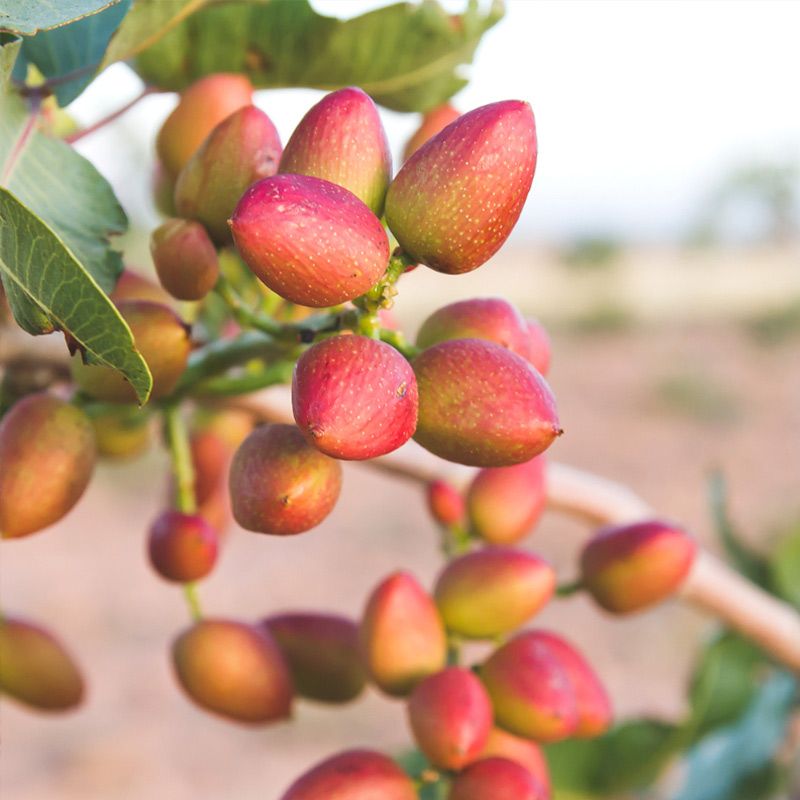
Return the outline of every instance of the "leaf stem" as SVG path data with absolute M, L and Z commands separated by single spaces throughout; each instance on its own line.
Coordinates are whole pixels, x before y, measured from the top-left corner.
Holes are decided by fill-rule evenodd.
M 17 163 L 27 145 L 35 130 L 41 107 L 41 98 L 34 97 L 29 100 L 30 106 L 30 110 L 24 127 L 19 137 L 10 150 L 9 154 L 0 174 L 0 185 L 5 186 L 10 178 Z
M 64 137 L 65 142 L 72 144 L 98 130 L 116 120 L 141 101 L 145 97 L 158 91 L 155 87 L 147 86 L 136 96 L 130 101 L 118 109 L 93 124 Z

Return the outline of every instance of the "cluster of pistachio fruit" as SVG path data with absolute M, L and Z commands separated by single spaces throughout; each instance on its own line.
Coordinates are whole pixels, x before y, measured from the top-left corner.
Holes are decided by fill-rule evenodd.
M 336 505 L 342 481 L 341 460 L 367 460 L 386 455 L 412 439 L 441 459 L 478 468 L 465 492 L 443 479 L 428 485 L 428 506 L 442 533 L 448 560 L 430 592 L 405 571 L 388 576 L 374 589 L 359 620 L 306 610 L 274 614 L 255 623 L 201 616 L 173 641 L 172 657 L 176 679 L 196 705 L 229 719 L 255 725 L 289 718 L 295 697 L 330 704 L 351 702 L 370 684 L 387 695 L 405 700 L 413 739 L 430 766 L 411 777 L 386 755 L 369 750 L 348 750 L 312 768 L 282 795 L 283 800 L 410 800 L 426 782 L 444 782 L 451 800 L 544 800 L 551 791 L 541 744 L 604 733 L 614 716 L 601 680 L 575 645 L 554 631 L 523 628 L 555 596 L 556 573 L 545 560 L 520 546 L 544 508 L 546 467 L 542 454 L 561 432 L 554 398 L 546 380 L 551 348 L 545 330 L 505 300 L 494 298 L 452 302 L 426 318 L 412 347 L 386 316 L 402 275 L 420 265 L 456 275 L 479 268 L 502 246 L 518 219 L 533 179 L 537 154 L 534 118 L 528 103 L 503 100 L 460 115 L 447 106 L 427 115 L 398 173 L 393 175 L 388 143 L 375 104 L 357 87 L 324 96 L 300 122 L 284 148 L 270 118 L 252 103 L 252 86 L 240 75 L 213 75 L 188 88 L 158 134 L 159 196 L 171 215 L 152 235 L 151 252 L 162 289 L 126 272 L 113 297 L 153 375 L 152 399 L 167 412 L 167 438 L 177 464 L 189 458 L 189 472 L 175 471 L 172 503 L 149 528 L 148 555 L 154 570 L 167 580 L 192 585 L 212 571 L 229 514 L 246 530 L 279 536 L 300 534 L 319 525 Z M 75 355 L 72 371 L 76 393 L 70 400 L 46 392 L 21 398 L 0 422 L 0 530 L 5 538 L 21 538 L 56 523 L 77 503 L 91 478 L 97 451 L 110 455 L 140 450 L 146 434 L 131 386 L 111 369 L 85 364 Z M 233 340 L 249 325 L 259 329 L 291 365 L 293 424 L 253 425 L 243 412 L 197 410 L 187 442 L 181 442 L 180 406 L 193 400 L 179 389 L 197 341 L 163 292 L 201 308 L 209 297 L 223 298 L 231 314 Z M 691 538 L 673 524 L 652 521 L 599 531 L 582 552 L 580 586 L 611 612 L 634 612 L 670 595 L 685 577 L 696 551 Z M 83 694 L 83 680 L 70 655 L 48 631 L 24 620 L 6 617 L 0 626 L 0 689 L 31 706 L 56 710 L 74 706 Z M 259 283 L 260 307 L 249 308 L 220 269 L 232 252 Z M 462 642 L 487 642 L 489 653 L 470 668 L 462 665 Z M 82 405 L 105 404 L 90 419 Z

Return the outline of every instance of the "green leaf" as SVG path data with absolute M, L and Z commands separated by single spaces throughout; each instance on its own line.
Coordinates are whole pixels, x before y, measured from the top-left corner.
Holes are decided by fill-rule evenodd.
M 798 520 L 790 533 L 782 538 L 770 559 L 770 583 L 776 593 L 793 605 L 800 608 L 800 520 Z
M 692 709 L 688 720 L 683 727 L 689 741 L 693 742 L 701 738 L 713 729 L 731 723 L 742 714 L 756 693 L 758 673 L 766 665 L 763 652 L 749 642 L 732 633 L 724 633 L 706 648 L 692 678 L 690 697 Z
M 0 11 L 0 30 L 26 35 L 33 35 L 39 31 L 55 28 L 96 13 L 120 1 L 118 0 L 5 0 Z
M 449 15 L 436 0 L 391 5 L 346 21 L 317 14 L 306 0 L 265 0 L 249 2 L 226 2 L 222 0 L 191 15 L 138 57 L 138 69 L 144 80 L 177 91 L 205 74 L 223 71 L 246 73 L 257 87 L 272 88 L 302 86 L 328 90 L 356 84 L 385 106 L 400 111 L 423 111 L 447 100 L 467 83 L 461 68 L 470 62 L 482 35 L 502 17 L 502 3 L 496 0 L 486 12 L 473 0 L 462 15 Z
M 113 304 L 55 233 L 16 197 L 6 189 L 0 188 L 0 274 L 12 312 L 22 328 L 33 334 L 59 330 L 67 332 L 81 349 L 87 362 L 111 367 L 119 371 L 130 381 L 141 403 L 148 399 L 152 381 L 147 365 L 135 349 L 131 331 Z
M 621 724 L 603 736 L 592 740 L 569 740 L 546 746 L 545 751 L 553 783 L 558 790 L 596 796 L 600 796 L 636 789 L 651 783 L 663 768 L 679 744 L 674 727 L 659 721 L 644 719 L 631 721 Z
M 103 68 L 117 61 L 127 60 L 155 43 L 188 16 L 208 4 L 210 0 L 137 0 L 114 36 L 104 58 Z
M 786 673 L 775 673 L 760 688 L 740 720 L 705 737 L 692 748 L 686 756 L 684 784 L 672 800 L 730 800 L 736 793 L 737 787 L 741 782 L 762 771 L 772 760 L 784 736 L 790 712 L 796 697 L 797 687 L 795 679 Z
M 724 477 L 720 472 L 716 472 L 711 475 L 709 482 L 709 502 L 717 533 L 734 567 L 746 577 L 760 586 L 765 587 L 769 581 L 769 573 L 767 561 L 744 544 L 741 536 L 732 522 L 727 509 L 727 490 Z
M 117 28 L 130 7 L 130 0 L 115 0 L 115 4 L 98 13 L 53 30 L 41 32 L 37 35 L 24 40 L 21 54 L 14 71 L 14 78 L 21 83 L 25 81 L 29 65 L 34 65 L 54 92 L 59 105 L 64 106 L 73 101 L 94 78 L 112 35 Z
M 24 103 L 15 95 L 8 93 L 0 98 L 0 185 L 6 186 L 26 206 L 52 228 L 105 292 L 111 291 L 122 268 L 121 255 L 111 249 L 108 239 L 110 235 L 123 233 L 127 226 L 127 219 L 110 186 L 91 163 L 66 144 L 34 131 Z
M 20 38 L 12 34 L 0 32 L 0 93 L 4 92 L 19 52 L 22 42 Z

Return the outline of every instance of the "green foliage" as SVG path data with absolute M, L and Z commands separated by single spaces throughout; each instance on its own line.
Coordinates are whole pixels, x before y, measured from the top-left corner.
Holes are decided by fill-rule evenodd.
M 622 251 L 621 244 L 612 238 L 604 236 L 587 236 L 578 239 L 568 246 L 561 254 L 561 260 L 568 267 L 584 269 L 602 268 L 610 266 L 618 260 Z
M 800 336 L 800 300 L 795 300 L 787 305 L 766 311 L 747 319 L 744 324 L 747 331 L 758 344 L 766 346 L 772 346 L 782 344 Z
M 800 519 L 798 519 L 790 530 L 779 542 L 772 555 L 769 563 L 770 583 L 776 593 L 795 606 L 800 608 Z
M 55 29 L 41 32 L 35 36 L 24 38 L 21 53 L 14 70 L 14 78 L 21 83 L 25 81 L 29 65 L 35 66 L 40 74 L 53 85 L 53 91 L 59 104 L 63 106 L 75 99 L 92 80 L 112 35 L 128 11 L 130 0 L 122 0 L 100 12 Z M 70 80 L 63 80 L 69 75 L 75 75 Z
M 470 62 L 481 36 L 502 17 L 502 5 L 495 2 L 485 15 L 473 0 L 464 14 L 453 18 L 434 0 L 426 0 L 420 4 L 398 3 L 349 20 L 321 16 L 314 11 L 307 0 L 272 0 L 264 2 L 214 4 L 191 15 L 138 56 L 138 70 L 145 80 L 168 89 L 180 89 L 201 76 L 215 72 L 245 72 L 257 86 L 273 88 L 303 86 L 329 90 L 357 84 L 384 106 L 401 111 L 425 110 L 447 100 L 467 83 L 459 72 L 462 65 Z M 120 33 L 128 35 L 125 25 Z
M 109 366 L 118 370 L 129 379 L 142 403 L 147 399 L 153 381 L 143 359 L 134 348 L 130 330 L 111 302 L 52 230 L 7 190 L 0 188 L 0 276 L 16 320 L 29 333 L 46 333 L 55 330 L 67 331 L 84 352 L 87 362 Z
M 22 43 L 21 39 L 11 34 L 0 32 L 0 92 L 3 92 L 10 77 Z
M 612 795 L 644 787 L 652 782 L 673 754 L 677 745 L 676 729 L 671 725 L 655 720 L 642 719 L 622 723 L 600 738 L 592 740 L 570 740 L 547 746 L 545 750 L 553 783 L 559 790 L 597 797 Z
M 6 0 L 0 10 L 0 30 L 26 35 L 32 35 L 42 30 L 52 29 L 91 15 L 120 2 L 120 0 L 59 0 L 55 2 L 51 0 Z
M 687 754 L 683 787 L 672 800 L 729 800 L 735 795 L 740 782 L 751 781 L 754 775 L 769 776 L 768 766 L 784 735 L 789 715 L 797 694 L 797 685 L 794 679 L 786 673 L 775 673 L 759 688 L 744 714 L 740 719 L 702 739 Z M 764 794 L 747 794 L 748 800 L 755 800 Z

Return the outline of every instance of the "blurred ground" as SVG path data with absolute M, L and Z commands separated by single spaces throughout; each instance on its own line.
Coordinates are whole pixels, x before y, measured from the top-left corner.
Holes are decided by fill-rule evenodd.
M 456 281 L 420 269 L 405 278 L 397 313 L 413 329 L 420 315 L 455 296 L 504 294 L 551 324 L 555 355 L 551 378 L 566 434 L 551 450 L 552 457 L 630 484 L 657 508 L 712 541 L 704 488 L 710 469 L 720 467 L 728 478 L 734 517 L 754 543 L 764 547 L 779 528 L 800 513 L 800 313 L 800 276 L 796 251 L 742 255 L 714 252 L 688 256 L 664 253 L 647 255 L 626 255 L 616 264 L 565 267 L 534 253 L 510 253 L 498 263 Z M 134 798 L 272 800 L 305 766 L 338 749 L 365 744 L 397 751 L 409 744 L 401 705 L 372 694 L 340 712 L 298 703 L 296 724 L 249 730 L 204 715 L 186 701 L 171 679 L 167 650 L 171 637 L 188 622 L 180 591 L 154 577 L 144 560 L 144 530 L 160 506 L 165 459 L 156 451 L 135 464 L 103 466 L 81 504 L 62 524 L 44 534 L 2 545 L 2 608 L 40 621 L 57 630 L 83 664 L 91 685 L 88 700 L 78 713 L 46 719 L 5 701 L 0 712 L 0 795 L 6 800 L 128 800 Z M 417 488 L 392 482 L 359 465 L 348 465 L 342 500 L 330 518 L 314 532 L 285 541 L 232 530 L 216 573 L 200 587 L 207 614 L 251 619 L 280 608 L 324 608 L 357 615 L 370 588 L 389 571 L 406 567 L 430 584 L 439 564 L 435 535 Z M 712 629 L 709 621 L 674 603 L 624 622 L 601 616 L 581 598 L 552 604 L 536 623 L 554 626 L 585 648 L 607 681 L 620 714 L 677 715 L 682 710 L 684 682 L 697 642 Z M 574 522 L 549 514 L 528 544 L 552 560 L 564 578 L 571 577 L 574 554 L 585 531 Z

